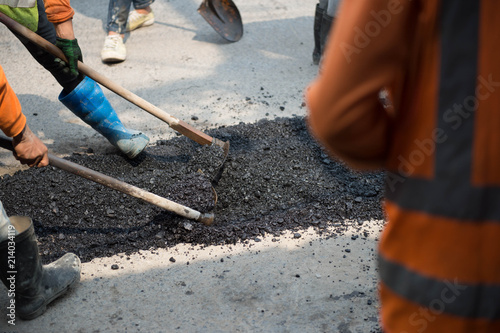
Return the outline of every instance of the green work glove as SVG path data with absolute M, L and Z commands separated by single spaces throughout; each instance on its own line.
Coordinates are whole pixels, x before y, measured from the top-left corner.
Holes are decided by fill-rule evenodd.
M 68 61 L 69 68 L 64 69 L 70 72 L 70 74 L 75 77 L 79 75 L 78 68 L 78 60 L 83 61 L 82 53 L 77 41 L 77 39 L 70 40 L 57 37 L 56 42 L 56 46 L 62 50 Z M 57 58 L 56 61 L 62 65 L 65 63 L 61 59 Z

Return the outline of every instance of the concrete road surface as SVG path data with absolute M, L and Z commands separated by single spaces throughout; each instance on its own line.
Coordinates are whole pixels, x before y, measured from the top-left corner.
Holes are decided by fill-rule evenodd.
M 140 252 L 130 256 L 122 255 L 96 259 L 83 265 L 81 281 L 75 289 L 52 305 L 43 316 L 31 321 L 16 320 L 15 327 L 7 323 L 7 293 L 0 292 L 0 332 L 326 332 L 375 332 L 378 325 L 377 306 L 376 243 L 383 221 L 365 221 L 363 226 L 373 231 L 369 238 L 352 241 L 349 234 L 329 238 L 318 235 L 313 229 L 300 231 L 300 238 L 291 233 L 273 241 L 273 236 L 264 237 L 261 242 L 201 248 L 186 244 L 165 250 Z M 75 10 L 74 27 L 86 64 L 100 73 L 168 113 L 202 130 L 225 125 L 306 114 L 303 99 L 304 90 L 317 74 L 319 67 L 312 64 L 314 10 L 317 0 L 257 0 L 235 1 L 243 18 L 244 34 L 240 42 L 230 43 L 221 38 L 196 11 L 202 0 L 158 0 L 152 5 L 156 18 L 155 25 L 137 30 L 126 36 L 127 60 L 121 64 L 105 65 L 100 61 L 100 51 L 104 42 L 108 2 L 100 0 L 71 1 Z M 35 62 L 21 44 L 4 26 L 0 26 L 0 61 L 12 86 L 17 93 L 31 128 L 56 155 L 63 156 L 76 152 L 84 152 L 90 147 L 99 153 L 115 150 L 109 143 L 64 107 L 57 99 L 61 89 L 51 75 Z M 168 125 L 108 90 L 103 89 L 125 125 L 148 133 L 152 143 L 175 135 Z M 12 173 L 21 168 L 10 152 L 0 151 L 0 174 Z

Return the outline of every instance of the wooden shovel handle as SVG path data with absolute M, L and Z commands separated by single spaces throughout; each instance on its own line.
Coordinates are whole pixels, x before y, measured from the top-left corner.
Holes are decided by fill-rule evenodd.
M 173 129 L 194 141 L 202 145 L 214 144 L 223 147 L 224 142 L 217 140 L 184 122 L 176 118 L 112 81 L 83 63 L 78 61 L 78 69 L 83 73 L 125 99 L 167 123 Z M 57 47 L 43 38 L 4 14 L 0 12 L 0 22 L 7 26 L 11 30 L 23 36 L 46 51 L 59 58 L 67 62 L 66 55 Z

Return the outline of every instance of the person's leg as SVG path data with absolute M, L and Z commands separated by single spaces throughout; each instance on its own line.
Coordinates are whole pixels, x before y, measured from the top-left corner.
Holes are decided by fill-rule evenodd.
M 99 113 L 96 113 L 97 107 L 95 107 L 90 111 L 100 115 L 102 124 L 107 124 L 106 130 L 103 130 L 103 125 L 96 127 L 94 122 L 89 122 L 79 111 L 79 109 L 69 108 L 72 112 L 83 120 L 108 139 L 108 141 L 129 157 L 132 158 L 139 154 L 145 147 L 149 141 L 148 137 L 137 131 L 124 128 L 116 113 L 111 106 Z M 38 62 L 51 73 L 64 90 L 61 94 L 66 95 L 73 93 L 75 91 L 82 91 L 81 87 L 89 80 L 81 73 L 76 77 L 71 76 L 64 68 L 54 61 L 56 57 L 34 44 L 24 37 L 17 34 L 14 34 L 18 37 L 35 59 Z M 40 36 L 53 44 L 56 42 L 56 34 L 55 29 L 52 23 L 48 21 L 45 11 L 43 0 L 37 0 L 39 16 L 39 25 L 36 33 Z M 109 105 L 106 98 L 103 93 L 99 98 L 106 101 Z M 80 94 L 71 94 L 83 98 L 87 97 Z M 118 145 L 117 137 L 120 137 L 120 144 Z M 107 119 L 113 119 L 113 121 L 104 121 Z M 130 9 L 131 0 L 128 0 Z
M 314 35 L 315 47 L 313 51 L 313 60 L 314 64 L 319 64 L 322 56 L 324 52 L 328 38 L 334 19 L 337 15 L 338 9 L 342 0 L 320 0 L 316 7 L 315 17 L 314 24 Z
M 106 27 L 107 33 L 101 53 L 101 60 L 105 63 L 115 63 L 124 61 L 126 58 L 126 48 L 123 41 L 124 35 L 127 29 L 127 23 L 132 0 L 110 0 L 109 2 L 107 23 Z
M 326 9 L 326 13 L 331 17 L 335 17 L 337 16 L 337 12 L 341 2 L 341 0 L 328 0 L 328 5 Z
M 20 40 L 37 62 L 50 72 L 61 86 L 68 92 L 72 91 L 83 79 L 84 75 L 82 74 L 76 77 L 69 74 L 65 69 L 55 61 L 55 56 L 37 46 L 26 38 L 14 32 L 14 35 Z M 56 34 L 55 29 L 52 23 L 48 21 L 45 11 L 43 0 L 37 0 L 39 20 L 38 28 L 36 33 L 43 38 L 53 44 L 56 44 Z
M 325 10 L 326 10 L 326 9 L 328 5 L 328 0 L 320 0 L 318 4 L 319 8 Z
M 130 158 L 135 158 L 145 147 L 149 142 L 149 138 L 141 132 L 123 127 L 123 125 L 98 84 L 89 77 L 86 77 L 71 93 L 67 94 L 63 91 L 59 96 L 59 100 L 69 109 L 102 135 L 108 139 L 110 143 L 116 147 Z
M 155 0 L 133 0 L 134 9 L 129 15 L 127 25 L 127 31 L 132 31 L 140 27 L 151 26 L 154 22 L 154 14 L 150 6 Z
M 124 37 L 124 33 L 126 32 L 126 28 L 128 17 L 132 2 L 132 0 L 110 0 L 108 10 L 107 29 L 108 35 L 114 35 L 118 34 Z
M 314 38 L 314 47 L 312 56 L 314 64 L 318 65 L 320 61 L 321 55 L 321 42 L 320 37 L 321 25 L 323 17 L 324 12 L 327 4 L 327 0 L 323 0 L 316 3 L 314 22 L 313 30 Z
M 75 254 L 68 253 L 51 264 L 42 266 L 32 221 L 29 217 L 13 216 L 9 219 L 10 231 L 13 227 L 17 233 L 15 237 L 11 231 L 8 238 L 0 242 L 0 279 L 8 289 L 15 289 L 15 295 L 16 315 L 25 320 L 33 319 L 44 313 L 48 304 L 61 295 L 80 280 L 81 265 L 80 260 Z
M 133 5 L 135 10 L 148 9 L 146 10 L 150 11 L 150 6 L 153 2 L 154 4 L 154 0 L 133 0 Z
M 341 0 L 328 0 L 327 6 L 324 12 L 321 24 L 320 35 L 320 40 L 321 56 L 324 53 L 330 32 L 334 19 L 337 15 L 337 13 Z

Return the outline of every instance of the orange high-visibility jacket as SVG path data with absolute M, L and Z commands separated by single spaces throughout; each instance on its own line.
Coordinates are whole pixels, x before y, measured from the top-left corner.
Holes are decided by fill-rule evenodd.
M 20 103 L 16 95 L 10 86 L 7 80 L 2 67 L 0 65 L 0 128 L 8 137 L 13 137 L 21 133 L 26 124 L 26 118 L 22 112 Z
M 381 318 L 385 332 L 451 332 L 455 333 L 500 332 L 500 18 L 500 0 L 463 1 L 449 0 L 350 0 L 343 2 L 321 65 L 321 73 L 308 89 L 306 95 L 309 110 L 308 121 L 311 131 L 332 153 L 359 169 L 383 168 L 387 170 L 385 204 L 388 222 L 379 243 Z M 384 107 L 379 100 L 379 91 L 384 88 L 390 91 L 392 107 Z

